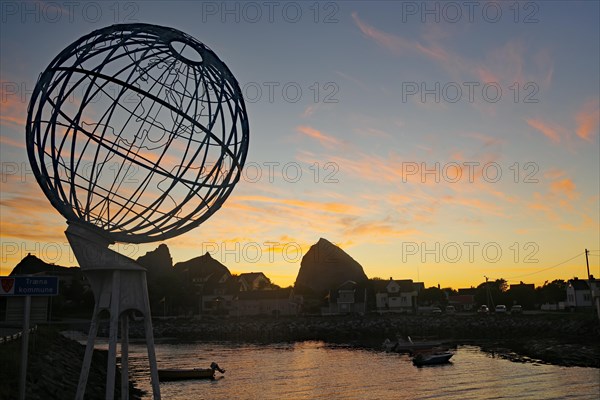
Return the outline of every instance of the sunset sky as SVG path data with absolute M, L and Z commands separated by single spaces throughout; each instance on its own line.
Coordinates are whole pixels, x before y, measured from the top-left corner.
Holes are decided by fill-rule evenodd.
M 307 2 L 57 2 L 2 2 L 0 37 L 1 96 L 0 131 L 1 188 L 0 205 L 1 275 L 6 275 L 29 252 L 57 265 L 78 265 L 64 236 L 65 220 L 48 202 L 30 170 L 25 148 L 26 109 L 38 76 L 61 50 L 86 33 L 115 23 L 144 22 L 173 27 L 190 34 L 211 48 L 229 67 L 242 87 L 250 123 L 250 148 L 243 177 L 224 206 L 203 225 L 181 236 L 166 241 L 175 263 L 209 252 L 235 273 L 261 271 L 282 287 L 294 283 L 302 254 L 322 237 L 339 245 L 362 265 L 369 277 L 423 280 L 427 286 L 467 287 L 481 283 L 486 277 L 541 284 L 548 280 L 586 276 L 584 248 L 590 249 L 590 272 L 600 277 L 600 151 L 599 136 L 600 54 L 599 2 L 588 1 L 516 2 L 393 2 L 389 1 Z M 135 259 L 160 243 L 137 245 L 116 243 L 114 249 Z

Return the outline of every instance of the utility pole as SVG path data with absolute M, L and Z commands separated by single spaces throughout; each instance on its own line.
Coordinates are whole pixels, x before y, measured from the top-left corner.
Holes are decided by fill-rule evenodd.
M 585 249 L 586 262 L 587 272 L 588 279 L 587 280 L 588 286 L 590 290 L 590 299 L 592 303 L 592 310 L 594 307 L 594 302 L 595 304 L 596 311 L 597 313 L 600 320 L 600 296 L 595 296 L 595 292 L 599 291 L 596 282 L 593 283 L 594 287 L 593 289 L 592 285 L 591 276 L 589 270 L 589 261 L 588 257 L 589 251 L 588 249 Z
M 489 279 L 488 277 L 484 275 L 484 276 L 486 280 L 486 296 L 488 307 L 494 307 L 492 303 L 491 294 L 489 287 L 488 280 Z
M 587 249 L 585 249 L 586 262 L 587 270 L 587 274 L 588 280 L 590 279 L 589 262 L 588 256 L 589 252 L 589 250 Z

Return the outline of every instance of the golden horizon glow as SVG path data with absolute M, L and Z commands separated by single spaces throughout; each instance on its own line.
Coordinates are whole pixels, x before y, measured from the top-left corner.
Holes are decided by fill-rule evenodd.
M 224 60 L 238 80 L 245 96 L 250 126 L 250 148 L 242 178 L 220 210 L 198 228 L 166 242 L 176 263 L 209 252 L 233 272 L 262 271 L 281 287 L 294 283 L 302 256 L 321 236 L 340 246 L 362 265 L 368 277 L 420 280 L 429 286 L 471 287 L 484 281 L 483 275 L 539 285 L 552 280 L 586 276 L 584 249 L 600 250 L 600 152 L 599 37 L 596 20 L 598 3 L 544 3 L 535 24 L 516 23 L 506 4 L 501 22 L 491 23 L 476 16 L 476 21 L 436 22 L 402 14 L 401 2 L 384 2 L 375 7 L 361 1 L 338 3 L 337 23 L 315 23 L 307 7 L 300 23 L 224 23 L 218 18 L 197 25 L 198 4 L 187 2 L 171 24 L 204 42 Z M 68 266 L 78 265 L 63 234 L 67 224 L 44 196 L 32 173 L 24 145 L 28 103 L 37 78 L 57 53 L 74 40 L 102 25 L 115 24 L 107 7 L 100 21 L 22 23 L 16 14 L 3 25 L 0 88 L 0 274 L 6 275 L 29 251 L 47 262 Z M 168 4 L 159 2 L 139 10 L 138 20 L 159 21 L 171 12 Z M 118 243 L 112 248 L 134 259 L 156 248 L 159 243 L 136 245 Z M 168 168 L 177 165 L 176 155 L 186 149 L 175 144 L 162 161 Z M 600 277 L 599 251 L 589 255 L 590 273 Z M 310 54 L 291 45 L 300 39 Z M 156 161 L 156 155 L 145 149 L 143 156 Z M 458 88 L 463 92 L 456 102 L 452 97 Z M 502 96 L 491 99 L 499 87 Z M 294 99 L 298 87 L 303 94 Z

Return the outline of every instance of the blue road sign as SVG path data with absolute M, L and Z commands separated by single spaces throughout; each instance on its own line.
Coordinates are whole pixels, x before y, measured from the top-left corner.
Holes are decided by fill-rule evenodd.
M 2 276 L 0 279 L 0 296 L 53 296 L 58 294 L 58 288 L 59 282 L 58 277 L 46 276 Z

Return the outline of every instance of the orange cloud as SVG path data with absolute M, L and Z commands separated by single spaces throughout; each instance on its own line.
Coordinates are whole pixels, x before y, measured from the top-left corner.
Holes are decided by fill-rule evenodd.
M 23 129 L 26 123 L 27 113 L 27 103 L 25 98 L 19 93 L 20 91 L 16 86 L 16 82 L 9 82 L 2 80 L 4 81 L 0 81 L 0 94 L 2 113 L 0 113 L 0 126 L 10 127 Z M 16 93 L 8 90 L 15 87 Z
M 334 137 L 330 136 L 324 134 L 320 131 L 308 126 L 298 126 L 297 131 L 307 136 L 317 140 L 323 145 L 327 147 L 331 147 L 339 145 L 340 141 Z
M 17 148 L 24 149 L 26 148 L 24 139 L 20 140 L 16 140 L 7 136 L 0 136 L 0 144 Z
M 588 100 L 577 114 L 575 118 L 577 125 L 576 134 L 582 139 L 590 141 L 593 135 L 597 135 L 598 131 L 600 116 L 600 108 L 598 99 L 591 100 Z
M 562 177 L 566 175 L 566 171 L 554 168 L 551 168 L 544 173 L 544 178 L 551 180 L 555 180 Z
M 263 202 L 298 208 L 302 208 L 311 210 L 331 213 L 336 214 L 360 214 L 363 210 L 360 208 L 346 203 L 313 201 L 294 199 L 285 199 L 256 195 L 251 196 L 237 196 L 235 201 L 244 203 L 249 202 Z
M 563 195 L 570 199 L 575 199 L 578 195 L 576 191 L 576 185 L 570 178 L 566 178 L 561 180 L 553 182 L 550 185 L 551 192 L 555 194 Z
M 540 132 L 545 136 L 555 143 L 560 143 L 560 137 L 559 132 L 560 128 L 544 122 L 542 120 L 530 118 L 531 119 L 526 119 L 527 124 Z
M 345 233 L 351 237 L 362 236 L 366 236 L 371 238 L 376 237 L 390 238 L 393 237 L 403 237 L 410 236 L 412 237 L 420 235 L 422 232 L 416 229 L 399 229 L 391 223 L 375 221 L 377 222 L 366 222 L 358 224 L 348 229 Z
M 500 80 L 498 76 L 491 71 L 486 67 L 478 66 L 480 67 L 475 67 L 474 71 L 475 73 L 479 78 L 482 82 L 500 82 Z

